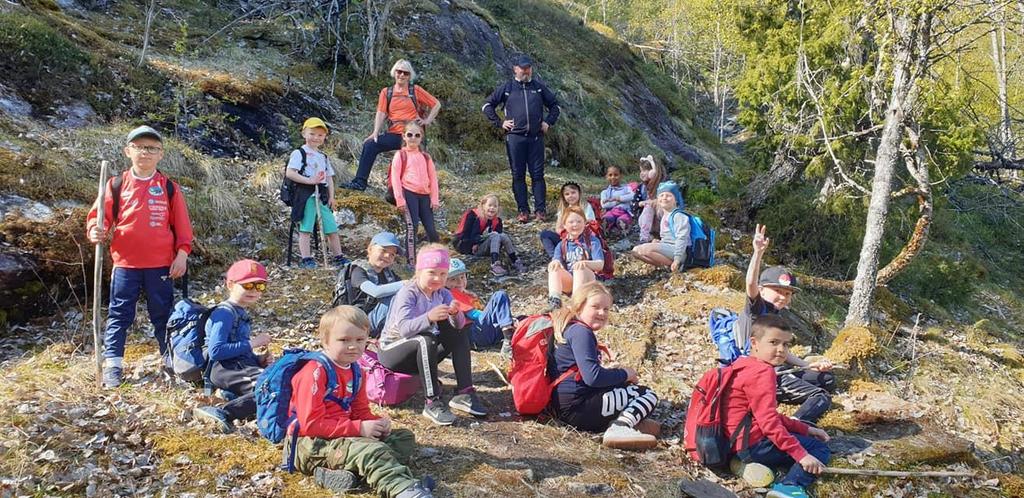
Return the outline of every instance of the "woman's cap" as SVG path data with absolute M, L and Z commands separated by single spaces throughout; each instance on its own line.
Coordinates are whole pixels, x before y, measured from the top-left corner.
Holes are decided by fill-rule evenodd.
M 228 270 L 226 280 L 239 284 L 252 282 L 267 281 L 267 270 L 263 265 L 256 261 L 249 259 L 244 259 L 234 263 Z
M 126 144 L 130 144 L 136 139 L 145 137 L 152 138 L 162 143 L 162 136 L 154 128 L 144 125 L 131 130 L 126 137 Z
M 760 274 L 759 285 L 762 286 L 796 291 L 800 290 L 797 286 L 797 279 L 786 267 L 780 266 L 774 266 L 766 269 Z
M 416 258 L 416 270 L 429 269 L 439 269 L 448 270 L 450 263 L 449 254 L 447 250 L 441 249 L 422 251 Z
M 449 271 L 449 277 L 453 277 L 469 272 L 464 262 L 458 258 L 453 258 L 450 260 Z
M 331 130 L 326 123 L 321 119 L 317 117 L 311 117 L 304 121 L 302 128 L 303 130 L 311 128 L 323 128 L 329 132 Z
M 382 247 L 393 247 L 400 248 L 401 245 L 396 235 L 387 231 L 376 234 L 371 240 L 371 244 Z

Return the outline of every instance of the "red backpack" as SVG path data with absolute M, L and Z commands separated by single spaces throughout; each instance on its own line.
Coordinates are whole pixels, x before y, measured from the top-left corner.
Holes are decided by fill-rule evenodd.
M 587 197 L 587 201 L 591 206 L 595 216 L 595 220 L 599 222 L 602 218 L 603 209 L 599 197 L 593 196 Z
M 589 248 L 591 241 L 591 237 L 596 237 L 604 254 L 603 265 L 602 269 L 595 274 L 604 279 L 611 279 L 614 275 L 614 254 L 609 247 L 606 240 L 601 234 L 600 222 L 595 220 L 593 221 L 588 221 L 583 233 L 580 237 L 582 244 L 585 256 L 588 261 L 591 257 Z M 565 262 L 567 248 L 565 243 L 568 237 L 567 231 L 563 230 L 561 234 L 561 251 L 562 261 Z
M 547 370 L 549 357 L 553 347 L 553 323 L 549 314 L 531 315 L 520 322 L 511 339 L 511 364 L 509 375 L 515 408 L 521 415 L 535 415 L 541 413 L 548 405 L 551 399 L 551 394 L 557 385 L 571 376 L 579 374 L 578 367 L 574 365 L 554 381 L 550 381 Z
M 742 451 L 746 450 L 749 444 L 749 437 L 753 414 L 748 412 L 742 420 L 731 438 L 725 437 L 725 405 L 723 397 L 725 390 L 730 387 L 737 371 L 730 365 L 708 370 L 704 374 L 694 388 L 686 415 L 684 430 L 684 448 L 694 460 L 712 468 L 727 467 L 733 452 L 732 448 L 737 438 L 743 433 Z
M 457 247 L 464 236 L 469 214 L 474 211 L 473 208 L 465 210 L 461 217 L 455 232 L 452 237 L 452 244 Z M 481 233 L 485 231 L 489 224 L 491 232 L 496 232 L 498 228 L 499 217 L 497 215 L 488 222 L 478 215 L 477 216 Z

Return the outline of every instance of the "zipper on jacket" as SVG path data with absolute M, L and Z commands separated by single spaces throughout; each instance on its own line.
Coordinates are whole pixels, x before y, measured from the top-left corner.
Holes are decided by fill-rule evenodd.
M 524 101 L 524 105 L 526 114 L 526 131 L 528 136 L 530 132 L 530 126 L 529 105 L 527 95 L 526 84 L 525 82 L 521 82 Z

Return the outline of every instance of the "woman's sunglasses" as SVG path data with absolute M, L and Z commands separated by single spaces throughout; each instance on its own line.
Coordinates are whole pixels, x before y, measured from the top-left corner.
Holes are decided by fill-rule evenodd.
M 264 292 L 267 288 L 267 282 L 248 282 L 240 284 L 244 290 L 257 290 L 260 292 Z
M 403 70 L 397 70 L 395 71 L 397 75 L 406 75 L 406 76 L 410 75 L 410 72 Z
M 405 137 L 408 138 L 420 138 L 422 135 L 419 133 L 405 133 Z

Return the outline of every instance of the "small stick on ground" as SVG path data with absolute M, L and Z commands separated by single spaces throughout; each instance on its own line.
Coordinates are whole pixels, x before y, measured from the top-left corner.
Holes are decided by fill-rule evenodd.
M 501 380 L 507 385 L 511 387 L 510 383 L 507 379 L 502 371 L 492 362 L 488 360 L 488 363 L 492 369 L 496 372 Z
M 869 476 L 905 478 L 910 477 L 976 477 L 975 472 L 939 471 L 893 471 L 870 469 L 854 469 L 844 468 L 826 467 L 824 473 L 831 474 Z

